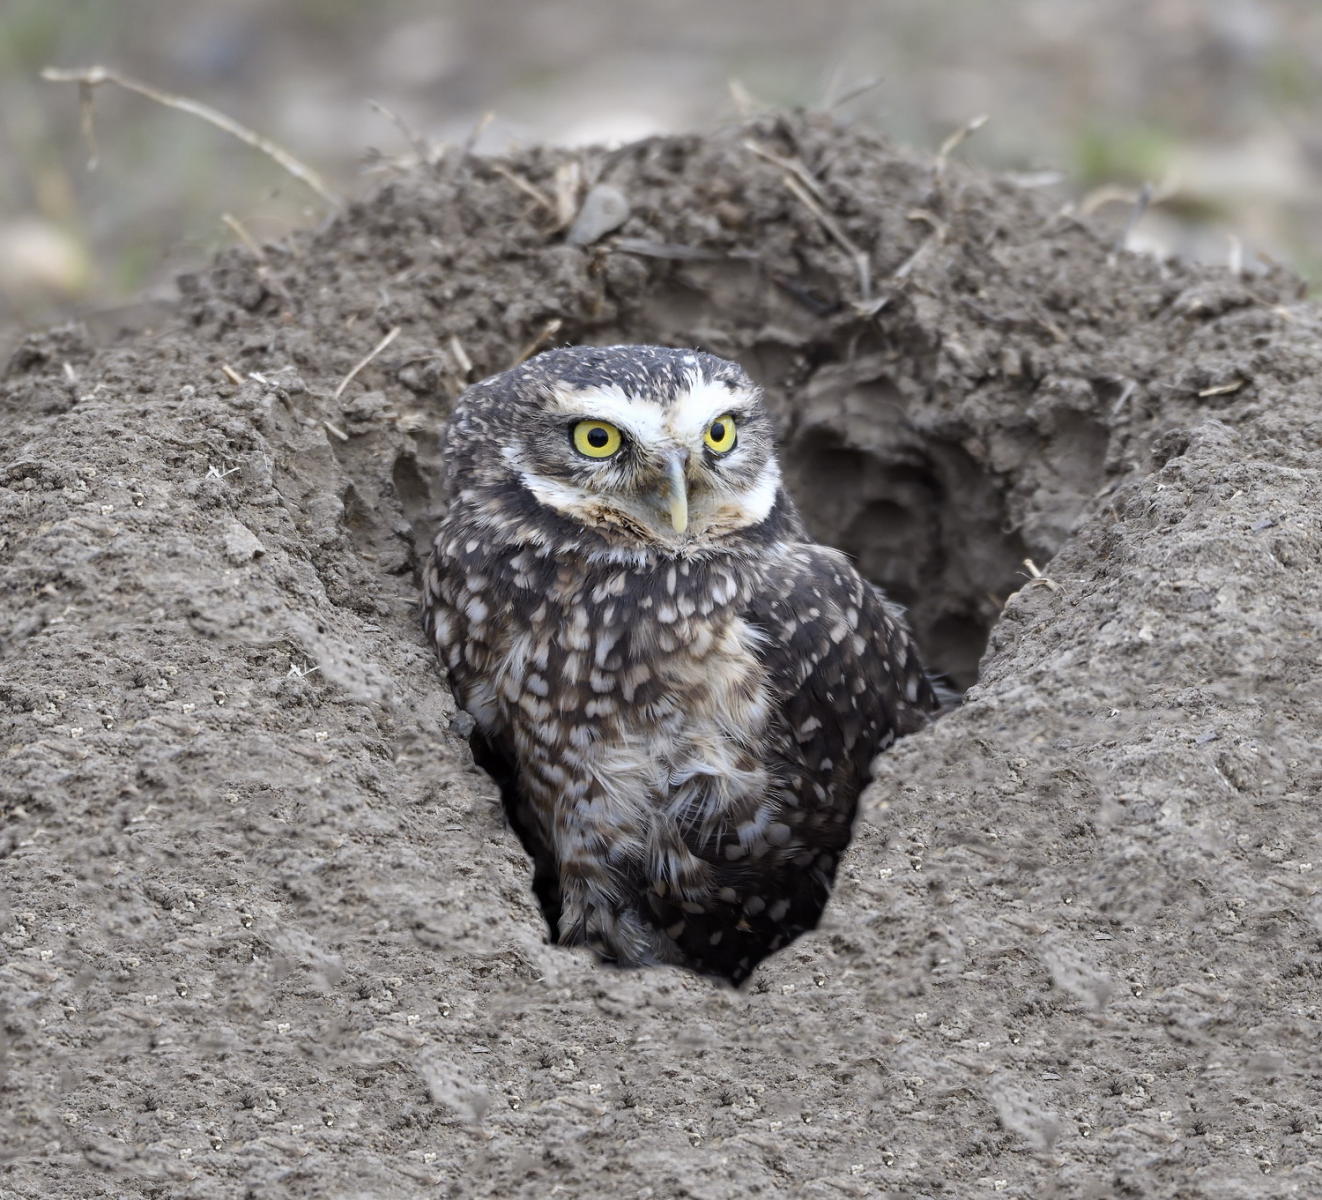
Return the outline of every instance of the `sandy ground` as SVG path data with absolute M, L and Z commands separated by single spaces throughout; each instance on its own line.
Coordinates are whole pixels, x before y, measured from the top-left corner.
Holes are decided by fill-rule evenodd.
M 20 1197 L 440 1196 L 1308 1196 L 1322 1193 L 1322 851 L 1318 600 L 1322 577 L 1322 320 L 1286 276 L 1243 278 L 1141 258 L 1009 184 L 797 119 L 601 152 L 531 151 L 500 163 L 451 157 L 256 259 L 238 250 L 189 280 L 166 320 L 95 344 L 76 327 L 28 338 L 0 384 L 0 857 L 0 1195 Z M 823 927 L 767 962 L 741 992 L 674 970 L 620 973 L 544 943 L 524 857 L 450 721 L 454 710 L 417 627 L 413 569 L 434 517 L 435 434 L 455 390 L 537 345 L 576 340 L 692 343 L 740 359 L 766 384 L 783 422 L 789 476 L 811 522 L 905 600 L 934 662 L 975 685 L 964 707 L 884 756 Z M 567 163 L 625 193 L 633 216 L 591 247 L 567 245 L 552 209 Z M 836 237 L 748 140 L 802 170 Z M 347 371 L 396 327 L 397 338 L 338 395 Z

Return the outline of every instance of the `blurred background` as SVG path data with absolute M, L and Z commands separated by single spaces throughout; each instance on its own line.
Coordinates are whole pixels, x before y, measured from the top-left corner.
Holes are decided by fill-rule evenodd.
M 214 107 L 283 145 L 350 196 L 416 157 L 418 146 L 368 100 L 385 105 L 430 146 L 459 145 L 475 135 L 479 152 L 496 152 L 532 142 L 617 142 L 660 131 L 702 130 L 732 119 L 749 106 L 835 106 L 840 115 L 928 153 L 979 113 L 990 119 L 959 151 L 965 160 L 1009 172 L 1080 207 L 1129 211 L 1136 186 L 1151 183 L 1156 199 L 1134 231 L 1140 246 L 1220 262 L 1270 255 L 1310 278 L 1322 272 L 1322 3 L 1317 0 L 920 0 L 649 0 L 611 5 L 595 0 L 231 0 L 187 4 L 160 0 L 0 0 L 0 334 L 126 303 L 143 292 L 166 294 L 172 277 L 237 238 L 233 221 L 259 241 L 326 216 L 326 206 L 267 158 L 200 120 L 108 85 L 95 90 L 96 170 L 89 170 L 76 84 L 42 82 L 41 68 L 101 65 Z

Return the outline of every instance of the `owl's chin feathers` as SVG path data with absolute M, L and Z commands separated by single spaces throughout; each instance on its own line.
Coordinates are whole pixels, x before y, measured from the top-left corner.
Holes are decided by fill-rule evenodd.
M 672 528 L 667 514 L 658 508 L 654 513 L 644 504 L 620 497 L 607 496 L 567 481 L 552 478 L 528 471 L 521 471 L 518 477 L 519 484 L 540 504 L 582 526 L 611 539 L 622 538 L 641 546 L 662 547 L 679 544 L 683 540 Z

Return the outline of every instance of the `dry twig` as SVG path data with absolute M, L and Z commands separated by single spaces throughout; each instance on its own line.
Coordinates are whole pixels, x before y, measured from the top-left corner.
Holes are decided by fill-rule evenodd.
M 391 121 L 411 148 L 420 166 L 431 165 L 434 161 L 432 149 L 421 135 L 399 115 L 383 103 L 369 98 L 367 102 L 372 109 Z
M 1028 586 L 1039 584 L 1046 586 L 1052 593 L 1061 591 L 1060 585 L 1042 573 L 1031 558 L 1027 558 L 1022 561 L 1029 579 Z
M 487 111 L 476 121 L 468 136 L 463 144 L 460 156 L 461 160 L 471 157 L 479 140 L 495 117 L 494 111 Z
M 392 343 L 401 331 L 401 327 L 395 325 L 365 357 L 355 364 L 338 386 L 332 396 L 332 400 L 338 400 L 348 386 L 353 380 L 366 366 Z
M 1224 395 L 1232 394 L 1242 389 L 1246 385 L 1246 380 L 1239 378 L 1229 383 L 1200 390 L 1197 394 L 1199 398 L 1206 398 Z
M 837 98 L 827 100 L 823 107 L 828 111 L 833 111 L 845 105 L 879 87 L 885 81 L 883 76 L 875 76 L 849 88 Z
M 451 353 L 465 380 L 470 376 L 473 370 L 473 363 L 457 335 L 451 335 L 449 341 Z
M 797 178 L 813 195 L 819 203 L 825 204 L 827 199 L 816 179 L 803 163 L 782 156 L 747 139 L 743 144 L 746 149 Z
M 1104 184 L 1092 190 L 1078 202 L 1077 211 L 1081 216 L 1090 216 L 1103 206 L 1114 203 L 1120 203 L 1135 207 L 1144 202 L 1142 189 L 1135 189 L 1115 184 Z M 1159 204 L 1175 195 L 1179 187 L 1179 178 L 1172 172 L 1156 186 L 1149 185 L 1148 205 Z M 1074 211 L 1075 205 L 1066 205 L 1062 211 L 1067 214 Z
M 1243 276 L 1244 270 L 1243 243 L 1237 235 L 1231 233 L 1227 235 L 1228 241 L 1228 251 L 1227 270 L 1232 276 L 1239 278 Z
M 912 209 L 906 215 L 907 220 L 926 223 L 929 227 L 930 232 L 903 263 L 893 273 L 893 278 L 900 280 L 907 278 L 928 254 L 933 246 L 943 242 L 947 234 L 947 225 L 933 214 L 923 209 Z
M 265 264 L 267 260 L 264 249 L 256 241 L 238 219 L 230 213 L 226 212 L 221 214 L 221 220 L 238 238 L 260 264 Z
M 581 165 L 577 159 L 571 159 L 559 164 L 554 172 L 555 196 L 556 229 L 569 228 L 579 208 L 583 181 Z
M 92 118 L 92 88 L 107 83 L 112 83 L 167 107 L 190 114 L 210 123 L 265 154 L 333 207 L 338 208 L 342 202 L 316 172 L 276 143 L 240 124 L 216 109 L 187 97 L 167 93 L 101 66 L 82 69 L 45 68 L 41 73 L 43 79 L 53 82 L 74 82 L 79 84 L 83 131 L 89 146 L 89 168 L 94 168 L 97 160 Z
M 540 332 L 519 354 L 515 359 L 513 365 L 517 365 L 525 361 L 540 351 L 559 330 L 564 322 L 559 318 L 552 318 L 543 328 Z
M 221 213 L 221 220 L 236 236 L 244 246 L 254 257 L 258 276 L 269 290 L 286 301 L 290 299 L 289 292 L 271 271 L 264 248 L 256 241 L 238 219 L 229 213 Z
M 828 233 L 854 261 L 859 283 L 860 300 L 865 303 L 871 298 L 871 266 L 869 256 L 852 242 L 839 224 L 813 197 L 795 175 L 787 175 L 785 179 L 786 186 L 816 217 Z
M 939 149 L 935 162 L 935 170 L 938 177 L 942 174 L 950 155 L 971 135 L 985 125 L 989 119 L 989 114 L 980 114 L 973 118 L 965 125 L 947 137 Z
M 744 141 L 745 148 L 782 170 L 786 187 L 816 218 L 826 231 L 851 258 L 857 271 L 861 303 L 866 305 L 871 297 L 871 258 L 851 240 L 837 220 L 825 209 L 827 199 L 818 182 L 801 162 L 785 158 L 750 141 Z
M 1127 248 L 1133 231 L 1150 206 L 1154 193 L 1153 184 L 1145 182 L 1140 189 L 1132 210 L 1121 233 L 1118 238 L 1112 252 L 1111 258 Z
M 497 174 L 509 182 L 544 208 L 553 214 L 558 214 L 557 202 L 540 189 L 499 162 L 492 160 L 486 164 Z
M 737 114 L 741 120 L 747 120 L 757 112 L 767 107 L 755 97 L 739 79 L 732 77 L 727 80 L 727 88 Z
M 1111 414 L 1114 418 L 1123 410 L 1138 390 L 1138 382 L 1132 379 L 1126 379 L 1121 391 L 1111 409 Z

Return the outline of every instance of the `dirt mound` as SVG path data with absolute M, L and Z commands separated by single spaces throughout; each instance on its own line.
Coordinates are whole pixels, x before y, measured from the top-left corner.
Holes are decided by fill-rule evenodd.
M 324 229 L 192 277 L 171 320 L 96 348 L 75 328 L 27 340 L 0 385 L 0 674 L 3 915 L 0 1193 L 45 1196 L 565 1195 L 1308 1195 L 1322 1190 L 1322 903 L 1317 596 L 1322 589 L 1322 321 L 1285 276 L 1243 278 L 1135 257 L 1024 191 L 810 119 L 782 119 L 702 138 L 653 139 L 612 152 L 535 150 L 503 162 L 456 158 L 391 184 Z M 810 522 L 907 603 L 933 662 L 973 688 L 965 707 L 885 756 L 823 927 L 771 960 L 740 993 L 679 971 L 615 972 L 543 943 L 525 859 L 451 720 L 454 710 L 417 627 L 412 569 L 434 519 L 435 433 L 456 390 L 543 344 L 580 341 L 693 344 L 742 361 L 767 387 L 784 428 L 788 474 Z M 566 242 L 558 197 L 596 182 L 619 189 L 632 213 L 618 230 L 585 246 Z M 401 332 L 342 389 L 347 372 L 396 328 Z

